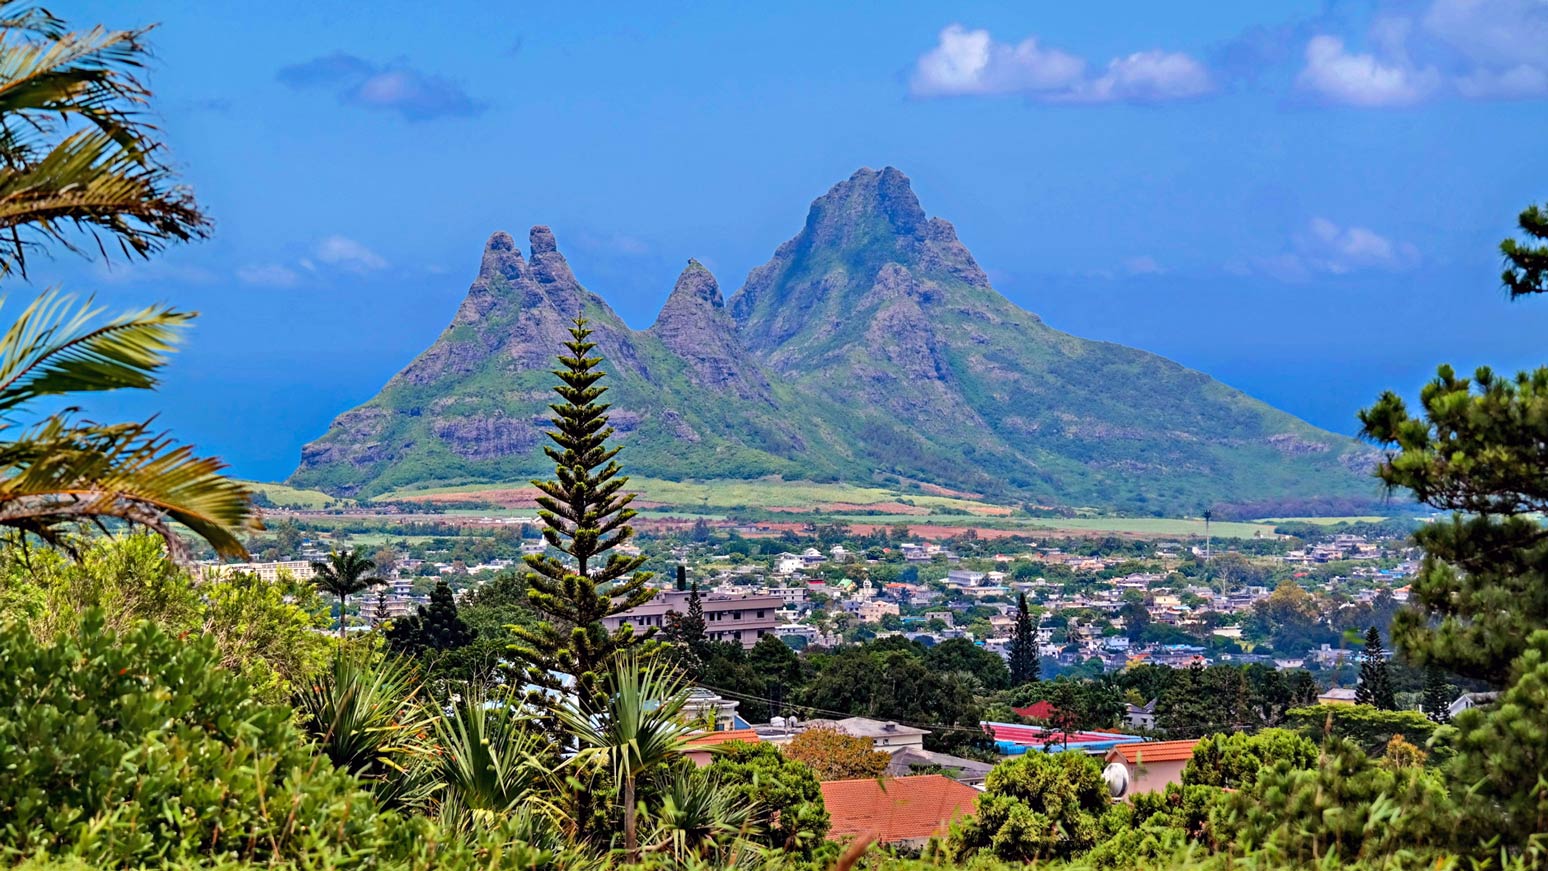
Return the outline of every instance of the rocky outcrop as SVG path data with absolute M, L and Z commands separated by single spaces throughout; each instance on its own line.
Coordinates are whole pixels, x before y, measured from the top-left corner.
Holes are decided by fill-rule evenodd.
M 757 363 L 752 360 L 737 335 L 735 324 L 728 313 L 718 284 L 711 272 L 696 260 L 690 260 L 678 279 L 672 292 L 649 332 L 669 350 L 688 364 L 691 379 L 698 386 L 746 400 L 770 401 L 769 380 Z

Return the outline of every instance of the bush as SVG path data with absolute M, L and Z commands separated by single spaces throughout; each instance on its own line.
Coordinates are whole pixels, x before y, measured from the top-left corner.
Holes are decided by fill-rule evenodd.
M 824 805 L 818 778 L 806 764 L 785 757 L 773 744 L 734 742 L 727 745 L 715 756 L 707 770 L 722 790 L 730 791 L 746 804 L 755 808 L 754 815 L 763 840 L 767 845 L 806 853 L 819 845 L 828 831 L 831 819 Z
M 1329 738 L 1315 767 L 1303 770 L 1284 760 L 1260 769 L 1252 787 L 1229 794 L 1209 821 L 1215 838 L 1234 852 L 1261 850 L 1295 864 L 1337 860 L 1341 862 L 1373 861 L 1408 855 L 1417 863 L 1441 854 L 1440 845 L 1450 844 L 1456 813 L 1437 773 L 1419 768 L 1400 768 L 1377 763 L 1350 740 Z
M 1261 767 L 1285 761 L 1295 768 L 1309 768 L 1317 765 L 1318 747 L 1305 736 L 1283 729 L 1268 729 L 1254 734 L 1240 733 L 1214 735 L 1199 742 L 1182 774 L 1183 784 L 1237 789 L 1252 785 Z
M 984 851 L 1003 861 L 1030 861 L 1067 858 L 1087 851 L 1121 824 L 1129 809 L 1112 806 L 1099 762 L 1087 755 L 1074 751 L 1054 754 L 1031 752 L 996 766 L 987 777 L 985 793 L 978 799 L 977 816 L 960 821 L 954 828 L 950 840 L 951 851 L 961 857 Z M 1114 819 L 1103 820 L 1110 813 Z
M 147 623 L 120 633 L 106 629 L 99 611 L 83 617 L 77 631 L 45 644 L 14 624 L 0 627 L 0 777 L 0 840 L 12 856 L 70 853 L 103 867 L 199 858 L 253 861 L 290 860 L 308 851 L 368 847 L 387 856 L 405 855 L 420 836 L 394 814 L 379 815 L 375 803 L 352 778 L 313 753 L 292 724 L 291 709 L 254 702 L 250 683 L 219 667 L 212 642 L 204 638 L 178 639 Z
M 1426 745 L 1437 725 L 1417 711 L 1388 711 L 1365 705 L 1323 704 L 1292 709 L 1287 712 L 1285 726 L 1315 741 L 1328 737 L 1337 737 L 1351 740 L 1370 756 L 1379 756 L 1395 735 L 1402 735 L 1408 741 L 1420 746 Z

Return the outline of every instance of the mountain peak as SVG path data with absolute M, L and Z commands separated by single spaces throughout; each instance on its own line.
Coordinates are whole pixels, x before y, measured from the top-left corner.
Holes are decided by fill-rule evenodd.
M 849 178 L 835 185 L 811 204 L 806 224 L 811 243 L 847 245 L 856 240 L 856 231 L 870 231 L 877 221 L 883 221 L 894 234 L 913 236 L 927 223 L 927 217 L 911 187 L 909 178 L 896 168 L 888 166 L 880 170 L 861 168 Z
M 715 309 L 724 308 L 724 299 L 714 275 L 696 259 L 690 259 L 678 278 L 664 310 L 683 305 L 706 303 Z
M 578 284 L 564 256 L 558 251 L 554 234 L 548 226 L 538 225 L 531 228 L 529 235 L 531 254 L 531 265 L 533 276 L 542 284 L 556 284 L 579 289 Z
M 498 231 L 491 235 L 485 246 L 478 275 L 479 279 L 489 279 L 499 277 L 507 281 L 517 281 L 523 276 L 526 266 L 525 261 L 512 236 L 504 231 Z

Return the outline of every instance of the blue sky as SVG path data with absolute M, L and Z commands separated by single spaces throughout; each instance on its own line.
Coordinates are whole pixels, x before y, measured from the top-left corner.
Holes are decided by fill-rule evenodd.
M 1524 205 L 1548 198 L 1548 9 L 1545 0 L 1425 0 L 1409 3 L 1133 2 L 666 4 L 212 4 L 208 2 L 56 3 L 53 9 L 79 25 L 159 23 L 152 83 L 174 158 L 216 221 L 216 236 L 143 265 L 37 262 L 31 283 L 94 293 L 114 307 L 162 300 L 203 314 L 159 394 L 95 399 L 86 410 L 100 417 L 150 414 L 248 477 L 282 478 L 335 414 L 366 399 L 442 329 L 465 292 L 488 234 L 550 223 L 578 276 L 636 327 L 648 326 L 689 256 L 710 265 L 728 295 L 800 225 L 809 201 L 860 166 L 895 165 L 911 176 L 927 212 L 950 219 L 1003 294 L 1065 331 L 1156 350 L 1332 430 L 1353 432 L 1355 411 L 1388 387 L 1412 393 L 1440 361 L 1514 369 L 1547 362 L 1548 301 L 1506 302 L 1495 247 Z

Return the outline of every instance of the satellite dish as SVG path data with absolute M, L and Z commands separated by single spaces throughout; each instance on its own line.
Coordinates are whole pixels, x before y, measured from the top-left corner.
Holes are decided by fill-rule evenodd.
M 1112 798 L 1123 798 L 1130 788 L 1130 775 L 1126 766 L 1119 762 L 1113 762 L 1106 766 L 1102 774 L 1102 778 L 1107 785 Z

